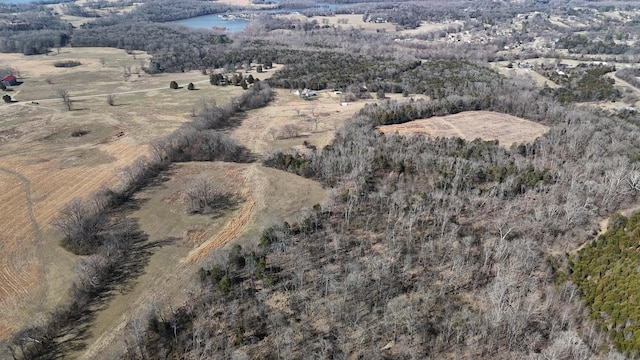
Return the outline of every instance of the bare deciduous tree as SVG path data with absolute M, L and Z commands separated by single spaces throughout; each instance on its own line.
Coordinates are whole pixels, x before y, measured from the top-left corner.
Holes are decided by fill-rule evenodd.
M 60 89 L 56 90 L 58 95 L 62 100 L 67 110 L 71 111 L 73 102 L 68 91 L 65 89 Z
M 300 129 L 296 125 L 290 124 L 286 124 L 288 125 L 284 125 L 281 129 L 282 136 L 286 138 L 293 138 L 298 136 L 299 134 Z
M 269 128 L 268 133 L 271 135 L 273 140 L 277 139 L 276 138 L 276 134 L 277 136 L 278 131 L 277 129 L 272 127 L 273 128 Z
M 188 205 L 187 210 L 191 213 L 210 214 L 221 208 L 227 206 L 230 200 L 230 195 L 223 192 L 211 181 L 207 179 L 199 179 L 193 181 L 184 192 Z

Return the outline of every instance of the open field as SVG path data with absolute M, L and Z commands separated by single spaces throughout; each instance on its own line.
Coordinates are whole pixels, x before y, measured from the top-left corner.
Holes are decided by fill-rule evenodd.
M 0 199 L 3 203 L 0 258 L 0 312 L 8 315 L 0 319 L 0 338 L 5 338 L 20 327 L 41 321 L 52 308 L 66 299 L 69 286 L 76 276 L 73 269 L 78 258 L 58 246 L 60 236 L 51 224 L 60 207 L 77 197 L 82 198 L 98 190 L 102 185 L 118 186 L 120 171 L 141 155 L 148 154 L 148 142 L 174 130 L 187 120 L 203 98 L 223 104 L 242 91 L 240 87 L 212 87 L 207 76 L 194 72 L 150 76 L 138 70 L 148 59 L 147 54 L 130 55 L 121 50 L 98 48 L 62 48 L 59 54 L 26 57 L 14 54 L 0 54 L 0 67 L 14 67 L 23 83 L 9 92 L 17 102 L 0 106 L 4 115 L 0 121 Z M 137 195 L 135 203 L 140 207 L 129 215 L 138 219 L 142 229 L 149 237 L 144 269 L 140 276 L 109 296 L 109 302 L 94 307 L 95 317 L 84 340 L 88 350 L 68 353 L 71 357 L 90 358 L 109 349 L 121 349 L 124 325 L 134 316 L 142 315 L 149 304 L 157 301 L 168 306 L 184 301 L 202 259 L 207 259 L 211 251 L 233 241 L 253 238 L 267 224 L 280 218 L 295 223 L 297 210 L 322 202 L 325 192 L 316 182 L 256 164 L 190 163 L 176 165 L 164 176 L 166 181 Z M 271 147 L 286 147 L 289 140 L 301 145 L 303 140 L 322 146 L 330 141 L 336 128 L 363 106 L 364 102 L 341 106 L 339 96 L 329 92 L 321 92 L 316 100 L 305 101 L 286 91 L 278 91 L 278 98 L 266 108 L 248 112 L 241 125 L 230 132 L 258 156 Z M 236 207 L 223 212 L 220 217 L 187 216 L 180 195 L 190 180 L 204 177 L 210 178 L 241 198 Z M 297 139 L 276 139 L 268 133 L 269 129 L 295 123 L 303 133 Z M 63 88 L 71 94 L 72 110 L 68 111 L 56 92 Z M 55 68 L 53 62 L 61 60 L 78 60 L 82 65 L 72 68 Z M 184 88 L 172 91 L 168 85 L 174 79 Z M 109 107 L 105 98 L 114 93 L 115 105 Z M 267 78 L 278 68 L 273 69 L 258 75 L 262 79 Z M 188 82 L 196 84 L 197 91 L 185 90 Z M 83 136 L 70 136 L 75 131 L 83 131 Z M 297 195 L 282 197 L 283 192 Z
M 470 141 L 479 138 L 483 140 L 498 140 L 501 146 L 508 147 L 516 143 L 529 142 L 542 135 L 549 130 L 546 126 L 506 114 L 484 111 L 468 111 L 457 114 L 418 120 L 400 124 L 380 126 L 379 130 L 384 133 L 397 133 L 403 135 L 423 134 L 433 137 L 459 137 Z
M 346 29 L 352 28 L 361 29 L 368 31 L 383 31 L 389 33 L 396 33 L 411 36 L 445 30 L 451 27 L 458 28 L 463 26 L 463 21 L 457 21 L 437 23 L 431 22 L 422 22 L 418 28 L 414 29 L 398 30 L 395 24 L 387 22 L 364 22 L 362 14 L 337 14 L 333 16 L 317 16 L 309 17 L 299 14 L 290 14 L 281 16 L 291 19 L 296 19 L 304 21 L 309 21 L 316 20 L 321 25 L 326 25 L 345 28 Z
M 412 29 L 408 29 L 399 31 L 399 33 L 407 35 L 416 35 L 435 32 L 442 31 L 446 30 L 450 28 L 461 28 L 465 25 L 463 21 L 439 22 L 431 22 L 423 21 L 418 28 Z
M 0 242 L 0 313 L 5 314 L 0 320 L 0 338 L 6 338 L 10 333 L 27 324 L 39 322 L 42 315 L 66 298 L 68 286 L 75 277 L 72 269 L 77 258 L 58 246 L 59 236 L 51 224 L 60 207 L 77 197 L 85 197 L 99 189 L 102 185 L 113 186 L 118 184 L 121 169 L 131 164 L 138 156 L 146 154 L 149 141 L 172 131 L 190 118 L 191 109 L 202 97 L 224 103 L 242 91 L 239 87 L 218 88 L 208 85 L 208 77 L 196 72 L 154 76 L 136 73 L 125 79 L 123 67 L 132 69 L 149 57 L 145 54 L 128 55 L 123 50 L 99 48 L 63 48 L 57 55 L 26 56 L 15 54 L 0 54 L 0 67 L 14 67 L 22 83 L 8 93 L 18 102 L 0 106 L 3 116 L 0 120 L 0 195 L 4 207 L 1 216 Z M 60 87 L 68 90 L 73 100 L 72 111 L 67 111 L 56 92 Z M 74 68 L 55 68 L 53 61 L 76 59 L 83 64 Z M 106 105 L 106 94 L 115 94 L 115 106 Z M 168 86 L 173 79 L 186 88 L 171 90 Z M 186 91 L 187 82 L 194 82 L 198 91 Z M 70 136 L 75 131 L 85 132 L 84 136 Z
M 292 19 L 296 19 L 304 21 L 309 21 L 316 20 L 321 25 L 327 25 L 339 27 L 346 29 L 354 28 L 369 31 L 375 31 L 396 32 L 396 25 L 389 23 L 383 23 L 367 22 L 363 21 L 363 14 L 341 14 L 333 16 L 317 16 L 309 17 L 299 14 L 290 14 L 288 15 L 280 15 L 286 18 Z
M 310 207 L 324 199 L 325 191 L 314 181 L 281 171 L 267 168 L 257 164 L 240 164 L 217 162 L 175 164 L 166 175 L 166 180 L 159 185 L 146 189 L 135 197 L 140 207 L 128 216 L 139 219 L 142 230 L 149 235 L 148 243 L 158 245 L 149 247 L 150 255 L 144 273 L 122 292 L 117 294 L 98 312 L 89 337 L 86 341 L 87 349 L 73 356 L 82 359 L 94 359 L 99 353 L 102 358 L 116 358 L 123 348 L 126 334 L 123 330 L 128 322 L 144 315 L 153 305 L 164 311 L 180 306 L 197 284 L 196 274 L 199 267 L 212 255 L 214 250 L 239 239 L 255 239 L 264 226 L 275 220 L 284 219 L 290 222 L 295 222 L 295 213 L 302 207 Z M 193 179 L 210 179 L 227 191 L 235 193 L 240 197 L 238 204 L 217 216 L 187 215 L 180 195 Z M 283 196 L 283 194 L 295 194 L 295 196 Z
M 514 66 L 513 68 L 506 68 L 510 61 L 505 61 L 503 62 L 495 62 L 491 64 L 495 70 L 496 70 L 501 74 L 510 77 L 530 78 L 535 85 L 542 88 L 546 85 L 551 88 L 555 88 L 559 87 L 556 83 L 538 73 L 532 69 L 524 68 L 518 68 Z
M 303 145 L 301 144 L 306 141 L 319 147 L 329 144 L 336 129 L 363 107 L 368 102 L 363 100 L 343 106 L 340 100 L 340 96 L 328 91 L 319 91 L 317 96 L 310 100 L 302 99 L 289 90 L 277 90 L 276 92 L 276 99 L 266 107 L 249 112 L 243 120 L 242 126 L 230 132 L 230 135 L 236 139 L 255 154 L 261 154 L 272 148 L 290 148 Z M 298 130 L 298 136 L 289 137 L 283 130 L 286 126 L 295 126 Z

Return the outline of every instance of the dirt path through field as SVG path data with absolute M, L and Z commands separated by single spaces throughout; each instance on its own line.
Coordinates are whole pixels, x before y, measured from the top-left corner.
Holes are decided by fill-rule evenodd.
M 498 140 L 500 145 L 509 148 L 513 143 L 529 142 L 548 131 L 548 127 L 537 123 L 505 114 L 487 111 L 466 111 L 457 114 L 411 121 L 406 123 L 380 126 L 379 130 L 385 133 L 397 133 L 401 135 L 424 134 L 434 137 L 459 137 L 471 141 L 477 138 L 485 140 Z
M 175 170 L 171 180 L 164 182 L 163 189 L 141 196 L 148 199 L 132 216 L 139 219 L 142 228 L 148 235 L 151 243 L 183 234 L 193 226 L 188 223 L 194 219 L 172 205 L 167 205 L 167 198 L 176 198 L 175 194 L 183 189 L 190 179 L 197 178 L 200 171 L 208 173 L 207 177 L 223 182 L 225 178 L 231 178 L 228 184 L 235 184 L 235 189 L 227 189 L 240 192 L 243 201 L 238 207 L 206 227 L 202 225 L 196 226 L 205 232 L 201 242 L 193 244 L 185 239 L 175 239 L 165 245 L 153 248 L 145 273 L 133 281 L 132 288 L 123 294 L 115 294 L 104 309 L 100 310 L 92 327 L 92 334 L 87 341 L 87 348 L 81 353 L 69 355 L 73 358 L 86 359 L 119 358 L 128 329 L 127 324 L 134 323 L 154 306 L 166 309 L 179 307 L 197 287 L 196 271 L 213 252 L 238 239 L 254 240 L 265 224 L 274 219 L 285 219 L 292 221 L 296 212 L 303 207 L 310 207 L 324 199 L 326 193 L 317 182 L 278 170 L 267 168 L 258 163 L 248 164 L 218 163 L 188 163 Z

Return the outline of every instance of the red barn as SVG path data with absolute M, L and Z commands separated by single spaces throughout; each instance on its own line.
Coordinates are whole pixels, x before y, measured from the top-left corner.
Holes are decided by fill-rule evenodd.
M 13 75 L 8 75 L 1 79 L 0 81 L 6 86 L 13 86 L 17 85 L 17 78 Z

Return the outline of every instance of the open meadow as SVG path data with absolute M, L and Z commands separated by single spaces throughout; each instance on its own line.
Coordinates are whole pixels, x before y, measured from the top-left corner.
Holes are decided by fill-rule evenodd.
M 55 306 L 67 300 L 67 290 L 76 277 L 75 268 L 78 257 L 60 247 L 61 235 L 52 224 L 60 208 L 75 198 L 85 198 L 105 186 L 118 186 L 123 168 L 129 166 L 140 156 L 149 154 L 148 143 L 175 130 L 183 123 L 191 120 L 202 99 L 223 104 L 242 92 L 240 87 L 215 87 L 210 85 L 208 76 L 195 72 L 175 74 L 147 75 L 141 70 L 148 60 L 148 55 L 107 48 L 62 48 L 59 53 L 27 57 L 15 54 L 0 54 L 0 67 L 13 67 L 21 82 L 9 92 L 14 102 L 0 106 L 4 115 L 0 123 L 0 195 L 3 202 L 0 263 L 0 312 L 7 314 L 0 321 L 0 338 L 6 338 L 22 327 L 42 321 Z M 163 177 L 163 181 L 138 194 L 129 216 L 138 220 L 148 239 L 141 265 L 144 269 L 134 281 L 128 282 L 108 296 L 109 301 L 94 306 L 95 320 L 88 326 L 68 335 L 66 351 L 74 357 L 89 358 L 122 341 L 122 327 L 153 302 L 178 306 L 185 298 L 200 260 L 207 258 L 213 250 L 232 241 L 254 237 L 266 224 L 280 219 L 295 222 L 297 210 L 322 202 L 326 193 L 316 182 L 257 164 L 232 164 L 215 162 L 175 164 Z M 242 114 L 242 124 L 229 132 L 258 157 L 269 149 L 302 146 L 303 140 L 321 147 L 328 144 L 337 128 L 363 106 L 365 101 L 342 106 L 339 96 L 331 92 L 320 92 L 316 98 L 307 102 L 288 91 L 278 90 L 276 100 L 268 106 Z M 237 204 L 215 217 L 187 215 L 181 194 L 194 178 L 209 178 L 237 196 Z M 54 67 L 55 61 L 80 61 L 80 66 L 68 68 Z M 70 94 L 70 110 L 60 96 L 61 89 Z M 288 126 L 296 128 L 296 134 L 291 136 L 282 129 Z M 176 81 L 181 87 L 175 90 L 169 88 L 169 81 Z M 278 68 L 273 69 L 259 75 L 265 79 Z M 87 351 L 74 347 L 81 342 L 87 345 Z M 197 90 L 186 90 L 189 82 L 193 82 Z M 110 94 L 113 105 L 106 101 Z
M 190 118 L 191 108 L 204 98 L 223 103 L 241 92 L 239 88 L 217 88 L 209 85 L 207 76 L 196 72 L 168 75 L 150 76 L 138 71 L 149 57 L 144 54 L 131 55 L 122 50 L 102 48 L 62 48 L 59 54 L 34 56 L 0 54 L 0 67 L 13 68 L 22 83 L 8 92 L 16 102 L 0 106 L 4 115 L 0 121 L 0 192 L 3 202 L 0 253 L 0 313 L 6 314 L 0 320 L 0 337 L 5 338 L 22 326 L 40 321 L 41 317 L 66 297 L 68 287 L 75 277 L 73 269 L 76 257 L 59 247 L 60 236 L 51 224 L 61 206 L 76 198 L 83 198 L 105 186 L 117 186 L 122 169 L 147 152 L 149 141 L 172 131 Z M 70 68 L 57 68 L 52 63 L 67 60 L 79 61 L 81 65 Z M 58 94 L 61 88 L 71 95 L 72 105 L 69 111 Z M 172 79 L 185 87 L 177 90 L 168 89 Z M 188 91 L 185 85 L 192 81 L 198 90 Z M 106 97 L 113 93 L 114 106 L 107 105 Z
M 458 114 L 417 120 L 401 124 L 380 126 L 379 130 L 383 133 L 396 133 L 407 136 L 415 134 L 427 135 L 431 137 L 459 137 L 471 141 L 477 138 L 487 141 L 492 140 L 498 140 L 500 145 L 508 148 L 514 144 L 527 143 L 542 135 L 548 131 L 548 127 L 537 123 L 506 114 L 487 111 L 467 111 Z

